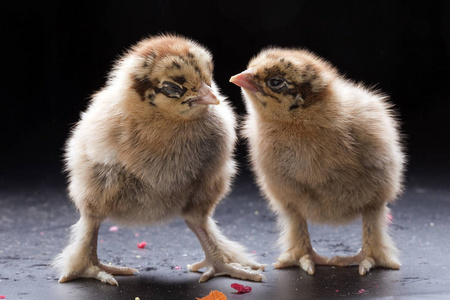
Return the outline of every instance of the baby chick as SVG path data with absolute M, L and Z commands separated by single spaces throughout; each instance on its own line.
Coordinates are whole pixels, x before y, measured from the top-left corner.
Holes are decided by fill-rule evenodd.
M 276 268 L 298 265 L 310 274 L 315 273 L 315 264 L 330 265 L 342 265 L 359 264 L 359 272 L 362 276 L 375 266 L 398 269 L 400 265 L 396 247 L 387 232 L 388 214 L 387 203 L 394 201 L 401 191 L 404 167 L 404 156 L 400 142 L 397 123 L 386 97 L 342 77 L 333 66 L 310 52 L 303 50 L 274 48 L 264 50 L 250 61 L 247 70 L 231 78 L 231 82 L 241 87 L 248 112 L 242 133 L 248 140 L 252 165 L 259 185 L 277 216 L 282 229 L 280 241 L 284 251 L 274 264 Z M 358 215 L 362 215 L 362 248 L 357 255 L 350 257 L 336 257 L 329 259 L 319 255 L 312 249 L 306 221 L 339 225 L 355 219 Z
M 220 94 L 212 78 L 213 66 L 211 54 L 197 43 L 183 37 L 171 35 L 162 35 L 143 40 L 134 46 L 117 62 L 110 75 L 106 86 L 94 95 L 88 108 L 82 115 L 67 143 L 65 158 L 69 181 L 68 193 L 80 213 L 80 219 L 72 228 L 69 245 L 54 259 L 53 266 L 61 272 L 59 282 L 66 282 L 81 277 L 95 278 L 113 285 L 119 284 L 113 275 L 132 275 L 138 273 L 137 269 L 107 265 L 100 262 L 97 256 L 97 240 L 100 224 L 107 218 L 126 225 L 139 225 L 160 222 L 180 215 L 198 238 L 205 253 L 205 259 L 192 265 L 189 270 L 196 271 L 205 267 L 200 283 L 218 275 L 229 275 L 237 278 L 260 281 L 264 278 L 258 271 L 264 268 L 245 253 L 242 246 L 225 238 L 219 230 L 211 216 L 216 205 L 229 190 L 231 180 L 235 173 L 233 154 L 236 137 L 235 130 L 235 118 L 231 107 Z

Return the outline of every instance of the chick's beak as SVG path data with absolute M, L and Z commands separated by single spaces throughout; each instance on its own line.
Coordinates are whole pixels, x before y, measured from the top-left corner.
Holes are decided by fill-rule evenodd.
M 193 105 L 216 105 L 220 104 L 220 102 L 215 95 L 212 90 L 207 84 L 203 82 L 201 87 L 199 88 L 198 92 L 198 96 L 189 102 Z
M 233 76 L 230 78 L 230 82 L 234 83 L 236 85 L 252 92 L 255 92 L 259 90 L 258 86 L 253 82 L 254 72 L 254 70 L 255 69 L 251 68 L 244 71 L 243 72 Z

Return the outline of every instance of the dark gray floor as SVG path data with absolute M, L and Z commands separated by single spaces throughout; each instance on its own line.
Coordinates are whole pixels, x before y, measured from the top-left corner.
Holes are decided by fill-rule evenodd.
M 276 245 L 277 233 L 275 218 L 259 195 L 257 190 L 247 176 L 241 176 L 230 196 L 218 206 L 215 217 L 225 234 L 247 246 L 250 252 L 254 252 L 260 262 L 268 264 L 265 274 L 267 281 L 262 283 L 247 282 L 226 277 L 219 277 L 202 284 L 198 284 L 199 274 L 187 272 L 186 265 L 203 259 L 203 253 L 195 236 L 179 218 L 165 225 L 135 228 L 119 228 L 118 232 L 110 232 L 109 228 L 117 224 L 106 222 L 101 226 L 99 238 L 99 258 L 106 262 L 138 268 L 141 272 L 140 276 L 126 277 L 117 277 L 120 287 L 110 286 L 95 280 L 83 279 L 59 285 L 54 272 L 48 268 L 49 261 L 66 245 L 68 228 L 78 220 L 78 214 L 67 200 L 62 178 L 57 176 L 42 177 L 30 180 L 2 179 L 0 193 L 0 295 L 6 295 L 6 299 L 131 299 L 193 299 L 203 297 L 213 290 L 220 290 L 230 299 L 325 299 L 359 297 L 386 299 L 450 299 L 450 240 L 448 230 L 450 226 L 450 190 L 448 173 L 436 173 L 429 169 L 415 169 L 408 177 L 408 188 L 396 205 L 392 207 L 394 220 L 391 226 L 394 238 L 402 253 L 401 257 L 403 265 L 399 271 L 376 269 L 366 276 L 359 276 L 356 267 L 339 268 L 317 267 L 315 276 L 310 276 L 298 268 L 276 270 L 270 265 L 278 255 Z M 360 244 L 360 221 L 344 227 L 334 228 L 323 226 L 311 226 L 310 231 L 314 246 L 318 252 L 328 256 L 356 253 Z M 236 295 L 229 285 L 235 282 L 251 286 L 254 290 L 248 294 Z M 138 249 L 136 243 L 145 240 L 148 244 L 145 249 Z

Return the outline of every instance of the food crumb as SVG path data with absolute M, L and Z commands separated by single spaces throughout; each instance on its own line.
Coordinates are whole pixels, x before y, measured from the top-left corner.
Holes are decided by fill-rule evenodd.
M 4 295 L 0 295 L 0 299 L 6 299 L 6 296 Z
M 177 270 L 182 269 L 182 267 L 180 266 L 175 266 L 174 269 Z
M 387 216 L 389 221 L 392 222 L 393 220 L 393 218 L 392 213 L 391 215 L 389 212 Z
M 137 244 L 137 247 L 141 249 L 145 248 L 147 244 L 145 241 L 141 241 L 143 242 Z
M 111 226 L 109 229 L 110 232 L 117 232 L 119 228 L 117 227 L 119 226 Z
M 135 300 L 140 300 L 140 298 L 139 297 L 135 297 Z
M 198 300 L 227 300 L 226 296 L 223 293 L 216 290 L 214 290 L 210 292 L 210 294 L 202 298 L 195 298 Z
M 236 290 L 238 294 L 247 293 L 252 291 L 252 288 L 249 286 L 245 286 L 237 283 L 233 283 L 232 285 L 231 283 L 231 287 Z
M 139 233 L 135 233 L 135 237 L 139 237 Z
M 359 292 L 359 294 L 365 293 L 366 292 L 365 289 L 360 289 Z

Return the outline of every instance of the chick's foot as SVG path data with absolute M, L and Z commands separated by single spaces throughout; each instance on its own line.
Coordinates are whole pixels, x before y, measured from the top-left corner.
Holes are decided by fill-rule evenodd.
M 203 272 L 199 282 L 204 282 L 214 277 L 218 276 L 227 275 L 231 277 L 246 280 L 257 281 L 262 281 L 266 277 L 259 272 L 264 270 L 264 265 L 259 265 L 251 266 L 239 263 L 232 262 L 228 263 L 218 260 L 214 261 L 210 259 L 206 258 L 203 261 L 194 263 L 193 265 L 188 265 L 189 271 L 197 271 L 201 269 L 206 267 L 206 270 Z
M 356 255 L 347 257 L 335 256 L 328 261 L 328 264 L 336 266 L 342 266 L 359 265 L 359 274 L 364 275 L 375 267 L 382 267 L 392 269 L 399 269 L 401 264 L 398 258 L 398 250 L 388 232 L 388 222 L 389 208 L 384 204 L 383 206 L 367 209 L 363 212 L 362 227 L 362 248 Z
M 58 282 L 63 283 L 73 280 L 77 278 L 93 278 L 109 284 L 119 286 L 118 282 L 113 275 L 135 275 L 139 274 L 139 271 L 135 269 L 126 267 L 120 267 L 102 264 L 102 263 L 95 264 L 90 263 L 84 270 L 72 272 L 70 271 L 65 274 L 61 276 Z
M 64 283 L 79 278 L 93 278 L 109 284 L 118 286 L 118 282 L 113 275 L 136 275 L 140 273 L 136 269 L 125 267 L 119 267 L 111 265 L 107 265 L 100 262 L 97 255 L 97 245 L 98 233 L 100 222 L 82 216 L 78 222 L 72 228 L 72 232 L 71 241 L 61 254 L 56 257 L 51 265 L 59 271 L 60 275 L 59 282 Z
M 315 272 L 315 265 L 327 265 L 328 258 L 322 256 L 316 253 L 315 249 L 311 249 L 307 251 L 303 251 L 298 249 L 289 249 L 280 255 L 277 260 L 278 261 L 273 264 L 276 269 L 283 268 L 293 266 L 299 266 L 305 271 L 312 276 Z
M 209 218 L 208 221 L 201 225 L 186 221 L 189 227 L 196 235 L 200 242 L 205 253 L 205 259 L 188 266 L 189 271 L 198 271 L 203 268 L 206 268 L 198 282 L 204 282 L 214 277 L 219 276 L 227 275 L 231 277 L 245 280 L 258 281 L 262 281 L 266 277 L 260 273 L 264 270 L 265 266 L 254 261 L 250 256 L 245 254 L 245 248 L 239 244 L 228 240 L 219 230 L 213 220 Z
M 399 269 L 401 264 L 395 254 L 395 253 L 390 254 L 381 252 L 375 253 L 377 252 L 372 251 L 368 255 L 368 251 L 360 250 L 357 255 L 351 256 L 336 256 L 329 259 L 327 263 L 334 266 L 346 266 L 357 265 L 359 266 L 358 270 L 360 275 L 364 275 L 368 272 L 375 267 L 382 267 L 397 270 Z

